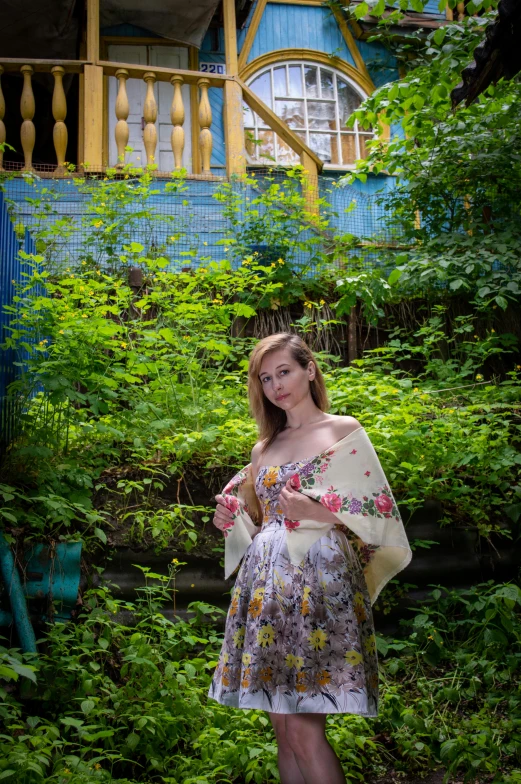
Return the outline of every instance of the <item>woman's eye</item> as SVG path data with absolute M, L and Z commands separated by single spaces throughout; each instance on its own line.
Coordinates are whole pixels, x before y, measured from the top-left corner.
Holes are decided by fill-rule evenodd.
M 281 375 L 286 374 L 290 371 L 287 370 L 283 370 L 282 372 L 281 370 Z

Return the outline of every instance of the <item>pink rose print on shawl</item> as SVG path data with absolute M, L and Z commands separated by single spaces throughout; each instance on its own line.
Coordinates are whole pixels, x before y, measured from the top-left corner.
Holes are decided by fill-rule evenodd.
M 235 496 L 227 494 L 223 494 L 226 506 L 230 512 L 235 515 L 235 514 L 240 508 L 240 504 L 238 500 Z M 228 530 L 233 527 L 235 521 L 232 521 L 223 525 L 222 531 L 225 537 L 228 535 Z
M 301 483 L 300 478 L 298 473 L 295 473 L 290 479 L 291 485 L 295 490 L 299 490 L 301 487 Z
M 300 526 L 300 522 L 298 521 L 293 521 L 286 518 L 285 517 L 284 522 L 287 531 L 290 532 L 294 530 Z
M 388 496 L 384 494 L 380 494 L 377 498 L 376 496 L 374 503 L 378 510 L 382 513 L 388 513 L 392 510 L 393 506 L 393 502 Z
M 342 505 L 342 500 L 340 496 L 335 493 L 331 492 L 325 494 L 320 498 L 320 502 L 328 509 L 332 512 L 335 513 L 339 511 Z

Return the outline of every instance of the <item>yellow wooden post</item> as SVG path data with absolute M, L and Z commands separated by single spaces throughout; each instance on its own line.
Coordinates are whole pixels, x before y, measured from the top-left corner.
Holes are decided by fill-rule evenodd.
M 225 131 L 227 176 L 246 173 L 246 166 L 244 143 L 243 114 L 243 103 L 242 90 L 239 83 L 227 80 L 224 86 L 224 125 Z M 238 76 L 237 34 L 236 27 L 235 0 L 223 0 L 223 15 L 225 46 L 225 57 L 227 76 Z
M 318 169 L 316 163 L 306 151 L 302 151 L 301 156 L 301 163 L 304 169 L 303 186 L 303 191 L 306 201 L 306 210 L 313 215 L 319 215 L 318 199 L 319 195 L 318 182 Z
M 84 99 L 84 141 L 83 150 L 85 167 L 92 171 L 101 171 L 103 164 L 103 69 L 95 64 L 99 59 L 99 0 L 87 0 L 87 33 L 86 37 L 87 49 L 87 60 L 93 64 L 84 66 L 84 83 L 83 87 Z

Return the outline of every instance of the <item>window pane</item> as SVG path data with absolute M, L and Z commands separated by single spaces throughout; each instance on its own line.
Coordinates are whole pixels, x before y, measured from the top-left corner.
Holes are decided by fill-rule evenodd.
M 271 90 L 270 72 L 268 70 L 252 82 L 250 86 L 254 93 L 265 103 L 272 109 Z
M 279 163 L 291 163 L 299 161 L 299 156 L 277 135 L 277 158 Z
M 344 165 L 348 165 L 354 163 L 357 157 L 356 152 L 356 140 L 354 134 L 341 134 L 342 156 L 342 161 Z
M 300 66 L 289 66 L 289 80 L 290 96 L 295 97 L 302 97 L 303 94 L 302 89 L 302 75 Z
M 245 138 L 245 146 L 247 154 L 253 159 L 257 159 L 258 155 L 258 145 L 256 144 L 255 133 L 254 128 L 245 128 L 244 134 Z
M 261 143 L 258 147 L 257 155 L 259 159 L 266 159 L 272 161 L 275 159 L 274 134 L 272 131 L 260 131 L 258 135 L 259 140 Z
M 304 68 L 304 76 L 306 88 L 306 96 L 310 98 L 318 97 L 317 69 L 318 68 L 306 65 Z
M 361 102 L 361 98 L 359 96 L 349 84 L 337 78 L 338 103 L 339 105 L 339 114 L 341 129 L 345 127 L 345 123 L 352 113 L 357 109 Z
M 334 98 L 333 73 L 320 68 L 321 84 L 321 98 Z
M 252 127 L 254 123 L 253 118 L 253 113 L 251 109 L 243 102 L 243 118 L 244 126 Z
M 332 130 L 336 129 L 336 123 L 335 104 L 315 101 L 307 101 L 309 127 L 310 129 L 325 130 Z
M 304 107 L 304 101 L 276 100 L 275 103 L 275 113 L 288 124 L 290 128 L 305 128 Z
M 337 135 L 335 134 L 310 133 L 310 146 L 312 150 L 316 152 L 320 159 L 327 163 L 339 164 L 338 153 Z
M 274 76 L 274 91 L 276 96 L 287 96 L 286 73 L 285 67 L 274 68 L 273 74 Z
M 366 145 L 367 142 L 373 140 L 373 134 L 369 135 L 360 135 L 359 139 L 360 143 L 360 154 L 361 158 L 366 158 L 369 152 L 369 150 Z

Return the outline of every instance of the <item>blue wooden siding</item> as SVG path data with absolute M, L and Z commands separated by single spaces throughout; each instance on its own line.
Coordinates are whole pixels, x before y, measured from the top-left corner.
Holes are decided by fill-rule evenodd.
M 397 80 L 399 76 L 396 58 L 389 53 L 381 44 L 364 41 L 357 41 L 358 47 L 371 77 L 376 87 L 379 87 L 388 82 Z
M 248 63 L 265 53 L 275 50 L 289 48 L 302 48 L 318 50 L 327 54 L 335 55 L 354 65 L 353 60 L 337 24 L 330 10 L 326 8 L 289 5 L 268 3 L 265 10 L 256 36 L 248 58 Z M 240 34 L 240 43 L 244 39 L 246 28 Z

